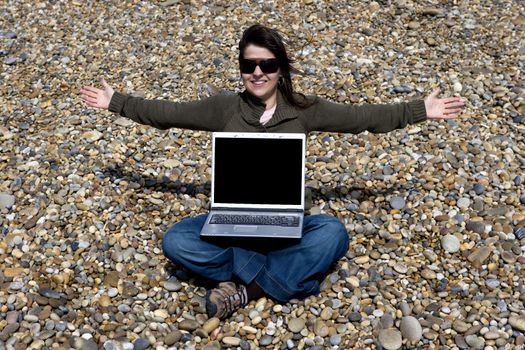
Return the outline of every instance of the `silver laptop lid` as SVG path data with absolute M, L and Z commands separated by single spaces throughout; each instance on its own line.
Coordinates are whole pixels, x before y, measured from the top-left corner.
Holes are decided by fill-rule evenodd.
M 305 146 L 306 138 L 304 134 L 288 133 L 243 133 L 215 132 L 212 139 L 213 154 L 212 161 L 212 207 L 239 208 L 286 209 L 304 210 L 305 156 Z

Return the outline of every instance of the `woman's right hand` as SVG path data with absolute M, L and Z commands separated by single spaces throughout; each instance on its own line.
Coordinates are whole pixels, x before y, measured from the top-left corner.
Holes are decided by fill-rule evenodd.
M 113 95 L 114 91 L 104 79 L 102 79 L 101 82 L 103 89 L 99 89 L 95 87 L 91 86 L 84 86 L 80 91 L 80 98 L 87 104 L 92 107 L 100 108 L 104 109 L 108 109 L 111 99 Z

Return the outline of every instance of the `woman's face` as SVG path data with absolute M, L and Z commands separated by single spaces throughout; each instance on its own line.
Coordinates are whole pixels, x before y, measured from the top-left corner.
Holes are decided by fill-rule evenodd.
M 247 91 L 253 95 L 259 98 L 265 103 L 276 96 L 278 83 L 280 75 L 280 69 L 272 73 L 264 72 L 261 69 L 260 64 L 261 60 L 276 59 L 274 54 L 268 49 L 250 44 L 245 48 L 243 58 L 246 60 L 254 60 L 259 63 L 251 73 L 243 73 L 241 69 L 242 80 Z M 271 66 L 279 62 L 267 61 L 262 68 L 266 71 L 272 71 Z

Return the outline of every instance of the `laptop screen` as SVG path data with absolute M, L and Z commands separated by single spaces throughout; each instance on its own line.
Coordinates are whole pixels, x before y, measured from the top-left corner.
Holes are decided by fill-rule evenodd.
M 282 205 L 301 205 L 303 197 L 304 169 L 304 149 L 303 138 L 260 138 L 216 137 L 214 148 L 214 203 L 229 204 Z

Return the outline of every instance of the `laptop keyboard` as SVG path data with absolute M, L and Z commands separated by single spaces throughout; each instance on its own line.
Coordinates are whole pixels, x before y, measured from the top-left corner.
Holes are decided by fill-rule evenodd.
M 267 215 L 253 215 L 227 214 L 213 214 L 209 224 L 222 224 L 245 225 L 267 225 L 280 226 L 295 227 L 299 226 L 300 221 L 298 216 Z

